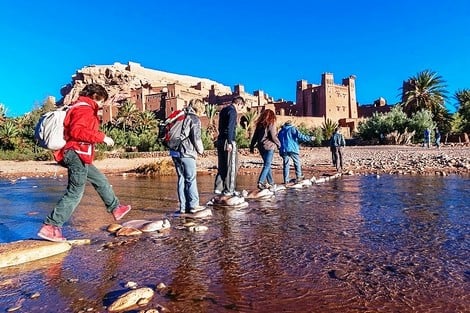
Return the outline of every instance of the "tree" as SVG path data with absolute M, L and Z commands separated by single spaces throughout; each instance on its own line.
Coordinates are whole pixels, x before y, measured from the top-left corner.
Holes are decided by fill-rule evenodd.
M 337 123 L 328 118 L 325 122 L 324 121 L 321 127 L 324 135 L 325 140 L 326 139 L 329 139 L 333 134 L 338 125 Z
M 410 128 L 416 132 L 418 134 L 423 134 L 425 129 L 428 128 L 431 130 L 435 128 L 435 123 L 433 120 L 433 116 L 431 112 L 431 111 L 423 109 L 413 114 L 411 118 L 410 124 Z M 418 135 L 418 141 L 422 140 L 422 135 L 420 138 Z
M 399 133 L 403 133 L 408 126 L 407 116 L 402 110 L 401 106 L 393 106 L 388 113 L 384 115 L 384 126 L 381 130 L 382 135 L 386 135 L 394 131 L 398 131 Z
M 259 115 L 257 111 L 252 109 L 246 111 L 243 116 L 244 124 L 246 130 L 246 134 L 247 138 L 251 138 L 253 131 L 255 127 L 258 116 Z
M 146 132 L 152 132 L 156 134 L 157 125 L 158 125 L 157 121 L 153 112 L 148 111 L 144 111 L 142 112 L 138 112 L 136 115 L 136 119 L 137 125 L 136 129 L 140 135 Z
M 379 140 L 381 133 L 384 137 L 389 131 L 386 121 L 386 114 L 375 112 L 374 111 L 373 116 L 364 121 L 359 123 L 358 128 L 357 135 L 364 140 L 371 140 L 375 139 Z
M 216 105 L 210 104 L 209 104 L 205 106 L 205 113 L 208 119 L 208 123 L 207 130 L 208 135 L 214 140 L 217 135 L 217 127 L 215 124 L 215 117 L 217 113 Z
M 403 110 L 410 118 L 412 114 L 424 109 L 429 110 L 434 114 L 442 109 L 445 110 L 444 103 L 447 97 L 447 92 L 445 82 L 442 77 L 435 72 L 430 70 L 425 70 L 420 72 L 415 76 L 410 77 L 402 88 L 402 102 Z
M 18 142 L 18 138 L 17 138 L 20 134 L 20 132 L 18 128 L 12 120 L 7 120 L 7 121 L 3 123 L 0 127 L 0 148 L 6 150 L 14 150 Z
M 458 103 L 457 103 L 456 107 L 461 120 L 461 129 L 466 132 L 470 132 L 470 89 L 463 89 L 457 91 L 454 96 Z
M 122 125 L 123 130 L 126 131 L 127 126 L 131 128 L 134 126 L 138 112 L 137 108 L 136 108 L 135 104 L 128 100 L 119 108 L 116 121 L 118 125 Z

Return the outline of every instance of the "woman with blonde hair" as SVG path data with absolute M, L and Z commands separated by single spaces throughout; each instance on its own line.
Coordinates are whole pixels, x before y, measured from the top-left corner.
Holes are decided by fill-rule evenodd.
M 259 176 L 258 183 L 258 189 L 268 189 L 275 184 L 272 175 L 271 165 L 275 148 L 279 148 L 280 144 L 275 127 L 276 117 L 274 111 L 267 109 L 261 112 L 261 114 L 257 120 L 256 127 L 250 146 L 250 152 L 254 153 L 255 145 L 260 153 L 263 160 L 263 167 Z

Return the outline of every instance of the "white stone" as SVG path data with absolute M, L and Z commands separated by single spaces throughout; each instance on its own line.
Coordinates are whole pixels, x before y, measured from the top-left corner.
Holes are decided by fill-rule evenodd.
M 129 291 L 123 294 L 108 307 L 108 312 L 118 312 L 132 309 L 137 307 L 140 305 L 147 304 L 154 295 L 154 291 L 151 288 L 145 287 Z

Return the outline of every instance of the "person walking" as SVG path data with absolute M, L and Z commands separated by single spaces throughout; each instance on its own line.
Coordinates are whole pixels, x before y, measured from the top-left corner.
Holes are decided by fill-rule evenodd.
M 343 161 L 342 148 L 345 147 L 345 140 L 343 135 L 341 134 L 340 127 L 337 127 L 334 133 L 330 139 L 330 150 L 332 154 L 332 159 L 333 165 L 336 169 L 339 172 L 343 170 Z
M 219 194 L 223 194 L 229 196 L 237 195 L 236 188 L 237 156 L 236 134 L 237 116 L 237 112 L 236 107 L 244 105 L 245 103 L 243 98 L 237 95 L 230 104 L 218 104 L 219 115 L 218 126 L 218 136 L 216 144 L 218 160 L 218 171 L 215 179 L 214 188 L 214 193 Z
M 430 128 L 426 128 L 424 131 L 424 136 L 423 147 L 431 148 L 430 147 L 431 137 L 431 133 L 429 129 Z
M 291 121 L 287 121 L 281 128 L 278 134 L 278 138 L 280 142 L 279 153 L 283 160 L 283 176 L 284 184 L 290 183 L 289 176 L 290 164 L 290 160 L 294 161 L 293 162 L 296 176 L 295 182 L 299 182 L 304 179 L 302 172 L 302 168 L 300 156 L 300 149 L 299 144 L 303 142 L 309 142 L 313 141 L 316 137 L 306 135 L 301 132 L 293 125 Z
M 105 204 L 107 212 L 111 213 L 116 221 L 122 219 L 131 209 L 131 205 L 121 205 L 106 177 L 92 164 L 95 152 L 95 144 L 104 143 L 110 146 L 114 146 L 114 141 L 99 130 L 100 121 L 98 115 L 98 110 L 102 108 L 103 102 L 108 99 L 108 94 L 105 88 L 98 84 L 89 84 L 84 87 L 75 103 L 83 103 L 83 105 L 77 106 L 68 111 L 64 123 L 64 136 L 66 143 L 62 149 L 54 152 L 54 157 L 57 162 L 68 169 L 68 184 L 65 193 L 47 217 L 37 235 L 46 240 L 59 242 L 67 240 L 62 234 L 61 226 L 67 222 L 83 197 L 87 181 L 91 183 Z
M 438 151 L 440 148 L 441 135 L 439 130 L 436 126 L 435 131 L 435 143 L 437 147 Z
M 271 167 L 275 148 L 280 148 L 280 142 L 278 138 L 275 126 L 276 118 L 274 111 L 266 108 L 261 114 L 257 120 L 255 131 L 250 144 L 250 152 L 254 153 L 255 145 L 260 153 L 263 160 L 263 166 L 258 179 L 258 189 L 270 189 L 274 184 Z
M 184 109 L 185 115 L 181 129 L 181 138 L 184 138 L 178 150 L 170 150 L 170 154 L 174 163 L 177 176 L 177 189 L 179 204 L 179 214 L 194 213 L 205 209 L 205 207 L 199 205 L 199 196 L 196 175 L 197 177 L 196 164 L 197 154 L 202 155 L 204 151 L 203 143 L 201 137 L 201 122 L 198 116 L 203 110 L 203 104 L 199 101 L 191 101 L 187 108 Z

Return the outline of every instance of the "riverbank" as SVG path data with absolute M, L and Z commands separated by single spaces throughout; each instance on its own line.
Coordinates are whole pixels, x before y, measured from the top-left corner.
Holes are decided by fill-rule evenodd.
M 455 174 L 462 175 L 470 175 L 470 147 L 462 146 L 444 146 L 439 150 L 435 148 L 424 148 L 417 145 L 412 146 L 353 146 L 344 148 L 344 164 L 345 172 L 352 174 L 380 174 L 445 175 Z M 51 161 L 0 161 L 0 178 L 13 179 L 23 177 L 45 177 L 66 175 L 66 169 Z M 122 159 L 124 158 L 108 158 L 101 160 L 97 160 L 93 163 L 107 175 L 134 175 L 137 168 L 151 164 L 161 159 L 171 159 L 166 156 L 161 157 Z M 315 176 L 327 173 L 334 173 L 334 169 L 331 163 L 331 155 L 328 147 L 315 147 L 311 148 L 302 148 L 301 153 L 302 166 L 305 174 Z M 239 155 L 240 174 L 250 174 L 257 173 L 263 162 L 258 153 L 251 154 L 245 149 L 241 149 Z M 217 157 L 212 150 L 204 156 L 199 158 L 197 163 L 199 174 L 216 174 Z M 282 160 L 276 152 L 273 162 L 273 170 L 282 170 Z

